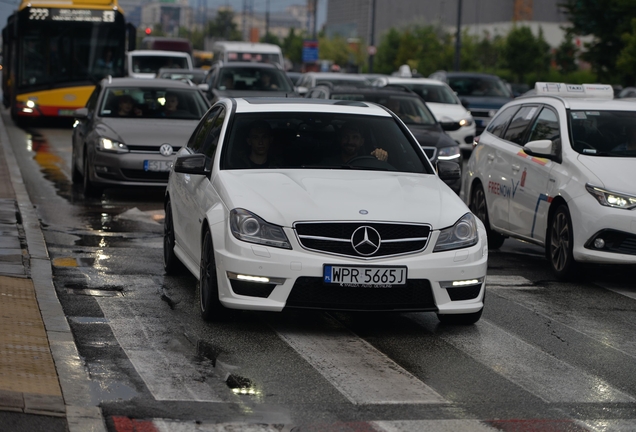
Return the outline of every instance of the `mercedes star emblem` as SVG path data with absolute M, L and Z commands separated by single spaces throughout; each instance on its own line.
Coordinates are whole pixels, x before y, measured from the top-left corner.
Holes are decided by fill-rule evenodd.
M 359 255 L 366 256 L 370 256 L 374 254 L 379 250 L 381 243 L 381 237 L 377 230 L 369 226 L 361 226 L 354 231 L 351 238 L 351 243 L 353 248 Z
M 171 156 L 173 152 L 173 149 L 171 145 L 169 144 L 162 144 L 160 148 L 160 153 L 164 156 Z

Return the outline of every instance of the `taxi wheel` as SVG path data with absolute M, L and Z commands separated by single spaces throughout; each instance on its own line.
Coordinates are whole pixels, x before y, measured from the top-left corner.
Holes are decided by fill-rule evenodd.
M 218 285 L 215 259 L 211 235 L 209 231 L 205 235 L 202 247 L 200 264 L 199 295 L 201 316 L 204 321 L 219 321 L 224 320 L 230 317 L 231 311 L 223 306 L 220 302 L 218 296 Z
M 570 279 L 576 272 L 576 263 L 573 257 L 573 238 L 572 223 L 569 211 L 566 205 L 560 205 L 555 212 L 550 220 L 547 242 L 546 243 L 546 256 L 552 268 L 558 279 L 563 280 Z
M 486 229 L 488 240 L 488 248 L 493 250 L 498 249 L 502 246 L 505 240 L 504 236 L 491 230 L 488 217 L 487 204 L 484 191 L 482 185 L 478 183 L 473 187 L 470 209 L 483 223 Z
M 475 323 L 480 319 L 483 312 L 483 308 L 477 312 L 473 313 L 461 314 L 437 314 L 437 318 L 442 324 L 451 325 L 471 325 Z
M 164 229 L 163 258 L 164 270 L 166 274 L 173 275 L 181 273 L 185 268 L 174 252 L 175 239 L 174 234 L 174 228 L 170 201 L 168 200 L 165 208 Z
M 103 189 L 94 185 L 90 179 L 90 167 L 88 161 L 88 159 L 85 155 L 84 160 L 83 191 L 85 197 L 95 197 L 100 196 L 103 191 Z

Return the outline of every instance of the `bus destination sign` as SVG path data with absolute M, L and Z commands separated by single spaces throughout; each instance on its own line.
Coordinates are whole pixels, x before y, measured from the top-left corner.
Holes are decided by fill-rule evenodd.
M 113 10 L 70 9 L 65 8 L 31 8 L 29 12 L 29 20 L 71 22 L 83 22 L 102 23 L 115 22 L 115 11 Z

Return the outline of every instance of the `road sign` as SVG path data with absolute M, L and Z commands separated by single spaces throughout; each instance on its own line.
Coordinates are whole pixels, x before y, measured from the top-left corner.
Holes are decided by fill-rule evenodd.
M 319 57 L 318 44 L 318 40 L 305 40 L 303 42 L 302 57 L 302 61 L 305 63 L 318 61 Z

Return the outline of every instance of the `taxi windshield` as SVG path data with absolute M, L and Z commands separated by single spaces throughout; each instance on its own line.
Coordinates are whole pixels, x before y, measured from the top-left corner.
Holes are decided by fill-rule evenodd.
M 601 110 L 597 111 L 587 110 L 570 110 L 571 140 L 573 149 L 582 154 L 596 156 L 636 157 L 636 112 L 630 111 L 613 111 Z

